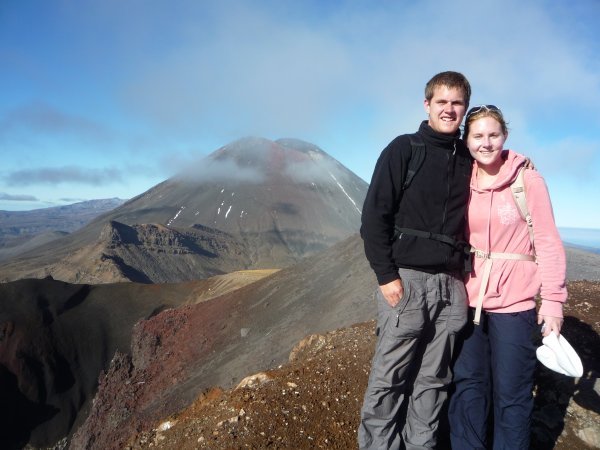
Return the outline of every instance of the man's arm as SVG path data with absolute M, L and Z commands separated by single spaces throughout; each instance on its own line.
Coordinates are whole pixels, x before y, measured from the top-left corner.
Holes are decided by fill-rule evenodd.
M 375 273 L 380 286 L 391 285 L 385 289 L 384 295 L 388 301 L 394 302 L 402 290 L 397 268 L 394 262 L 392 247 L 392 238 L 394 230 L 395 216 L 402 193 L 402 186 L 405 170 L 398 137 L 383 150 L 378 159 L 363 207 L 361 233 L 364 243 L 365 254 L 371 266 Z

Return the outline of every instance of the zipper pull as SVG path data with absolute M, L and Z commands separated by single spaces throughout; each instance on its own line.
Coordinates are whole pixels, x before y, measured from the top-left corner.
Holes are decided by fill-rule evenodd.
M 397 313 L 396 316 L 396 329 L 399 325 L 399 319 L 400 313 Z

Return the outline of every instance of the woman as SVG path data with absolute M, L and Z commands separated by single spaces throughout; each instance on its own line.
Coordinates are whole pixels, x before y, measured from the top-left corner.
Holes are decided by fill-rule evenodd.
M 562 306 L 567 296 L 565 284 L 566 267 L 564 249 L 555 225 L 549 195 L 543 179 L 534 169 L 523 169 L 527 204 L 531 215 L 535 252 L 526 221 L 520 217 L 510 186 L 516 178 L 520 168 L 527 164 L 527 158 L 503 147 L 509 132 L 500 109 L 492 105 L 473 107 L 466 115 L 464 138 L 474 160 L 467 220 L 467 236 L 474 251 L 473 268 L 466 282 L 472 321 L 464 330 L 462 346 L 454 367 L 455 390 L 450 402 L 449 416 L 452 446 L 453 450 L 488 448 L 490 441 L 487 437 L 488 425 L 493 420 L 493 449 L 528 449 L 533 405 L 532 389 L 536 360 L 534 339 L 541 323 L 544 337 L 552 332 L 560 334 L 562 322 Z M 541 294 L 541 304 L 537 315 L 534 297 Z

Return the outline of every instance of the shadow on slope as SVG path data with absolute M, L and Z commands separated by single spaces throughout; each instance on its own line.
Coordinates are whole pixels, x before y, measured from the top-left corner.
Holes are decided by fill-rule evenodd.
M 238 288 L 271 272 L 231 274 L 213 279 L 169 285 L 145 285 L 134 283 L 122 283 L 90 286 L 70 284 L 49 279 L 39 280 L 32 279 L 0 284 L 0 437 L 3 447 L 20 448 L 25 443 L 37 446 L 49 446 L 69 435 L 73 428 L 79 426 L 89 411 L 89 404 L 95 393 L 100 372 L 107 369 L 116 351 L 127 353 L 130 347 L 132 326 L 139 320 L 150 318 L 166 308 L 199 302 Z

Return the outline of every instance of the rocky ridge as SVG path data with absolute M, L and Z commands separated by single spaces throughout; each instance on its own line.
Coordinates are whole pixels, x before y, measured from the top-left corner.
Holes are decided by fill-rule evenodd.
M 63 259 L 31 273 L 31 277 L 40 277 L 49 276 L 75 283 L 91 283 L 95 284 L 128 281 L 144 283 L 160 283 L 196 279 L 204 279 L 213 276 L 251 268 L 258 268 L 250 258 L 243 243 L 230 234 L 199 225 L 188 228 L 179 228 L 169 227 L 159 224 L 126 225 L 115 221 L 109 221 L 103 228 L 96 243 L 80 248 Z M 294 259 L 290 258 L 288 264 Z

